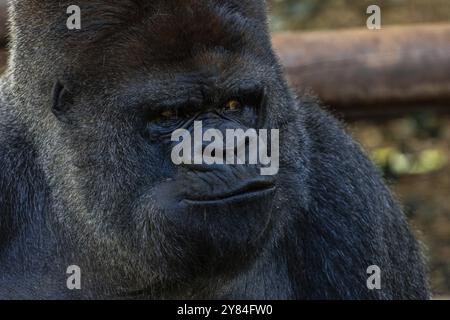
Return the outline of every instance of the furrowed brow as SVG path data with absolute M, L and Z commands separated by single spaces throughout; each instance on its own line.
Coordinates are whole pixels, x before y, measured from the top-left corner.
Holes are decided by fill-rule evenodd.
M 200 107 L 204 101 L 204 96 L 199 86 L 189 85 L 181 85 L 171 81 L 163 81 L 161 82 L 144 83 L 139 85 L 133 84 L 128 84 L 126 88 L 119 93 L 115 99 L 117 103 L 127 109 L 134 110 L 149 110 L 156 112 L 171 109 L 176 109 L 192 107 Z

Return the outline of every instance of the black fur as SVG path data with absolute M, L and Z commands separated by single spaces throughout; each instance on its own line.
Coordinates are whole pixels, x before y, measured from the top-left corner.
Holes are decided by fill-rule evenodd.
M 315 101 L 306 97 L 296 100 L 287 86 L 270 44 L 263 1 L 201 0 L 145 1 L 78 1 L 82 11 L 82 30 L 70 31 L 65 28 L 66 9 L 71 3 L 64 1 L 13 0 L 10 10 L 11 58 L 1 84 L 0 131 L 0 298 L 203 298 L 276 299 L 427 299 L 429 295 L 421 253 L 402 213 L 374 167 L 336 120 L 320 109 Z M 187 196 L 202 199 L 218 192 L 224 193 L 240 182 L 254 179 L 253 169 L 218 169 L 208 176 L 194 168 L 175 167 L 170 160 L 167 140 L 154 132 L 153 124 L 159 109 L 194 105 L 201 114 L 245 91 L 262 110 L 235 121 L 206 117 L 207 124 L 250 126 L 255 117 L 267 128 L 279 128 L 281 133 L 280 171 L 273 182 L 277 190 L 263 199 L 234 203 L 218 201 L 196 209 L 178 205 Z M 66 268 L 72 264 L 80 265 L 82 272 L 82 289 L 71 291 L 66 288 Z M 368 290 L 366 268 L 375 264 L 382 269 L 382 290 Z

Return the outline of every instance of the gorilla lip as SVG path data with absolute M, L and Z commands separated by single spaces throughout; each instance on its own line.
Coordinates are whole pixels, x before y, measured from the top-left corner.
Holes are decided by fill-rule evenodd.
M 219 201 L 224 201 L 241 200 L 245 199 L 258 197 L 270 194 L 276 189 L 272 181 L 263 180 L 259 179 L 254 181 L 247 182 L 238 188 L 222 194 L 211 197 L 193 198 L 186 198 L 181 201 L 193 204 L 197 204 L 202 203 L 202 204 L 213 203 Z

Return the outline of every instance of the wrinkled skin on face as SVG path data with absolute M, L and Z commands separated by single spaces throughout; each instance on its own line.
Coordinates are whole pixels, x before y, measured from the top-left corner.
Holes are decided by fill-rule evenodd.
M 23 238 L 36 239 L 36 233 L 42 234 L 42 244 L 30 249 L 9 245 L 4 255 L 10 261 L 3 264 L 8 286 L 40 276 L 44 284 L 38 289 L 27 289 L 17 295 L 60 297 L 235 298 L 355 298 L 426 297 L 419 253 L 400 212 L 372 166 L 357 147 L 332 118 L 319 111 L 312 100 L 296 101 L 287 86 L 270 44 L 264 1 L 137 1 L 78 1 L 82 14 L 82 30 L 68 31 L 65 26 L 65 1 L 29 1 L 12 2 L 12 56 L 7 74 L 3 80 L 3 95 L 17 110 L 5 112 L 18 129 L 18 122 L 26 131 L 30 154 L 22 159 L 31 172 L 19 172 L 23 176 L 39 177 L 31 185 L 25 177 L 26 194 L 41 194 L 17 206 L 32 214 L 33 230 L 21 233 Z M 174 145 L 170 138 L 172 131 L 183 128 L 192 133 L 194 121 L 202 120 L 204 129 L 280 129 L 280 170 L 276 176 L 260 176 L 260 165 L 175 165 L 169 156 Z M 401 265 L 388 253 L 383 234 L 396 227 L 398 236 L 392 247 L 410 247 L 414 261 L 411 273 L 395 280 L 393 275 Z M 376 262 L 384 265 L 393 284 L 383 292 L 368 292 L 365 286 L 365 269 Z M 63 274 L 68 264 L 79 265 L 83 271 L 84 290 L 69 293 L 64 288 L 65 282 L 53 274 Z M 54 261 L 52 265 L 11 258 L 17 251 L 28 251 L 28 256 Z M 13 271 L 15 263 L 37 267 L 37 275 L 31 275 L 31 267 L 19 276 Z M 406 289 L 395 293 L 396 280 Z M 410 276 L 420 280 L 406 288 Z M 13 161 L 5 157 L 5 165 Z M 25 17 L 32 17 L 26 25 Z

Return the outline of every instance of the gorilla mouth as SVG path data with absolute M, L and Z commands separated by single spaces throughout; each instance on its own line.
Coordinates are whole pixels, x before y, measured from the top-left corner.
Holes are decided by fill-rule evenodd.
M 210 196 L 204 195 L 206 196 L 186 198 L 183 201 L 190 204 L 204 204 L 221 202 L 225 201 L 240 200 L 248 200 L 253 198 L 257 198 L 271 194 L 276 188 L 273 181 L 268 179 L 259 179 L 251 181 L 247 181 L 239 186 L 237 188 L 224 193 Z

